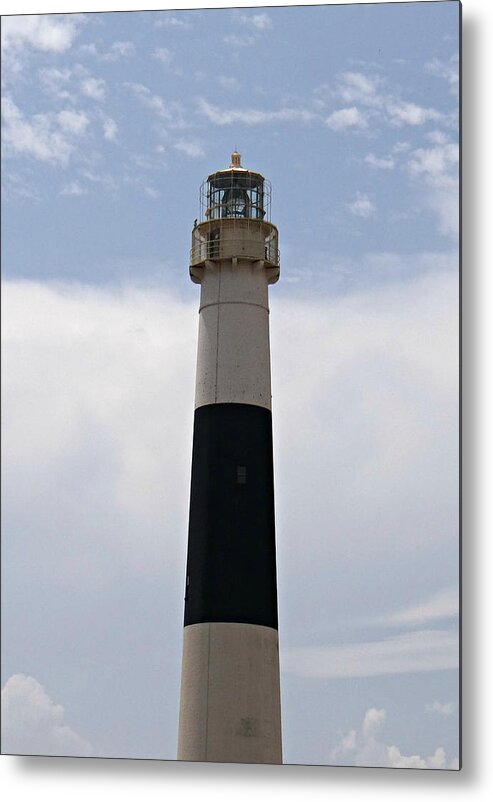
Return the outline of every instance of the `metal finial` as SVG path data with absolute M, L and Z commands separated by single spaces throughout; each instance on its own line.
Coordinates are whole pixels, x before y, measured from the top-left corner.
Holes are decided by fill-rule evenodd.
M 241 154 L 237 151 L 236 150 L 232 153 L 231 160 L 231 167 L 240 167 L 241 165 Z

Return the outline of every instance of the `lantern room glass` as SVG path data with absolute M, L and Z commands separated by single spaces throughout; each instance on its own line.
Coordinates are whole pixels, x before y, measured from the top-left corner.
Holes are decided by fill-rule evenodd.
M 201 195 L 201 221 L 207 221 L 236 218 L 261 221 L 268 220 L 270 203 L 270 185 L 260 174 L 247 171 L 241 171 L 230 170 L 211 175 L 203 185 Z

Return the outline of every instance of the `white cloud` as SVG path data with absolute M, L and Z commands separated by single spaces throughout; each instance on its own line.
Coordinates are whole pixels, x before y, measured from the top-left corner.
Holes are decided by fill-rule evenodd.
M 378 157 L 371 153 L 366 155 L 364 161 L 372 167 L 377 169 L 392 170 L 395 165 L 395 159 L 392 157 Z
M 354 677 L 366 677 L 454 669 L 458 668 L 458 641 L 456 632 L 441 630 L 423 630 L 390 637 L 380 641 L 347 643 L 330 646 L 286 647 L 284 651 L 283 668 L 287 671 L 301 677 L 332 679 Z
M 78 53 L 81 55 L 98 56 L 98 51 L 95 43 L 83 43 L 78 49 Z
M 11 49 L 17 50 L 28 47 L 47 52 L 53 52 L 58 53 L 63 52 L 70 48 L 79 29 L 82 19 L 80 15 L 46 15 L 3 16 L 1 30 L 2 40 L 2 50 L 6 53 Z
M 4 167 L 3 176 L 3 185 L 2 190 L 4 194 L 4 198 L 26 198 L 38 201 L 42 199 L 36 187 L 23 177 L 22 177 L 16 172 L 8 172 Z
M 455 711 L 455 706 L 454 702 L 442 703 L 436 700 L 431 704 L 426 705 L 426 711 L 429 712 L 436 713 L 442 716 L 451 716 Z
M 424 196 L 424 204 L 434 212 L 438 217 L 440 233 L 457 239 L 459 232 L 459 183 L 458 178 L 459 146 L 455 143 L 445 143 L 429 148 L 420 148 L 411 152 L 408 165 L 411 176 L 419 180 L 423 180 L 430 191 Z
M 435 109 L 423 107 L 413 102 L 403 100 L 391 91 L 378 91 L 382 83 L 381 79 L 367 76 L 361 73 L 353 72 L 347 72 L 338 76 L 338 84 L 333 94 L 341 98 L 347 103 L 360 104 L 368 108 L 368 113 L 378 119 L 384 119 L 392 125 L 397 127 L 405 125 L 418 126 L 430 121 L 434 121 L 446 123 L 448 118 Z
M 422 757 L 418 755 L 404 755 L 396 745 L 387 746 L 380 738 L 381 731 L 384 727 L 386 719 L 386 711 L 382 709 L 370 708 L 366 713 L 359 729 L 350 731 L 347 735 L 341 737 L 340 743 L 331 751 L 331 761 L 339 765 L 396 768 L 440 769 L 458 769 L 458 758 L 448 762 L 444 748 L 439 746 L 430 757 Z
M 423 175 L 432 180 L 435 184 L 439 183 L 442 184 L 447 183 L 450 177 L 455 177 L 459 160 L 459 148 L 458 144 L 452 143 L 446 143 L 430 148 L 420 148 L 413 151 L 411 157 L 409 164 L 410 171 L 414 175 Z
M 104 100 L 106 88 L 106 82 L 102 79 L 90 77 L 81 82 L 81 90 L 84 95 L 92 99 L 99 101 Z
M 85 194 L 87 194 L 87 190 L 83 189 L 77 181 L 73 181 L 68 184 L 62 189 L 60 194 L 70 196 L 79 196 Z
M 57 119 L 60 126 L 63 131 L 79 136 L 83 135 L 89 124 L 89 119 L 85 113 L 68 109 L 67 110 L 63 110 L 57 114 Z
M 174 57 L 172 51 L 167 48 L 156 48 L 152 54 L 154 58 L 155 58 L 159 61 L 166 66 L 169 66 L 173 60 Z
M 444 116 L 433 108 L 424 108 L 412 102 L 407 102 L 400 99 L 391 92 L 384 92 L 378 91 L 382 79 L 367 76 L 357 72 L 345 72 L 338 76 L 338 83 L 334 94 L 340 97 L 347 103 L 353 104 L 358 103 L 367 107 L 379 116 L 385 111 L 391 124 L 395 126 L 400 126 L 405 124 L 414 126 L 421 125 L 430 120 L 443 120 Z
M 97 184 L 101 190 L 113 193 L 117 190 L 117 184 L 115 180 L 111 175 L 100 172 L 93 172 L 84 167 L 81 171 L 82 176 L 92 183 Z
M 438 122 L 451 127 L 457 125 L 454 114 L 447 115 L 433 108 L 425 107 L 411 101 L 404 100 L 395 92 L 390 89 L 380 77 L 369 76 L 359 72 L 348 71 L 338 75 L 334 86 L 326 83 L 314 89 L 314 102 L 317 107 L 324 108 L 335 99 L 341 100 L 346 104 L 345 108 L 334 112 L 327 120 L 327 124 L 335 130 L 344 129 L 349 123 L 364 128 L 368 127 L 370 121 L 377 122 L 395 127 L 409 126 L 416 127 L 431 121 Z M 433 66 L 429 68 L 433 72 Z M 363 114 L 360 107 L 364 109 Z
M 188 124 L 184 118 L 184 110 L 182 105 L 179 101 L 165 102 L 161 96 L 152 93 L 149 88 L 139 83 L 127 82 L 123 84 L 125 88 L 129 90 L 140 103 L 157 115 L 164 124 L 166 128 L 180 129 L 187 128 Z
M 352 202 L 346 204 L 346 206 L 351 213 L 352 214 L 358 217 L 367 218 L 374 216 L 376 212 L 376 207 L 366 194 L 357 191 L 356 195 L 356 199 Z
M 255 29 L 259 31 L 264 31 L 270 29 L 272 26 L 272 21 L 267 13 L 260 13 L 256 14 L 241 14 L 239 18 L 241 23 L 247 26 Z
M 410 142 L 406 141 L 397 141 L 394 146 L 393 144 L 392 151 L 394 153 L 404 153 L 408 152 L 411 148 L 412 147 Z
M 453 56 L 447 63 L 435 57 L 432 61 L 425 64 L 425 70 L 430 74 L 442 78 L 448 82 L 450 91 L 454 96 L 458 97 L 459 93 L 459 69 L 458 56 Z
M 388 746 L 387 751 L 388 762 L 387 765 L 391 768 L 404 768 L 427 769 L 448 769 L 453 767 L 447 765 L 445 749 L 439 746 L 431 756 L 423 758 L 418 755 L 413 755 L 407 756 L 402 754 L 397 746 Z
M 438 228 L 441 234 L 457 240 L 459 236 L 459 185 L 458 180 L 453 185 L 447 189 L 439 190 L 432 192 L 425 202 L 438 219 Z
M 118 132 L 118 126 L 116 122 L 111 117 L 106 117 L 103 121 L 103 134 L 104 138 L 108 141 L 116 141 L 117 136 Z
M 206 154 L 199 142 L 180 140 L 175 143 L 173 147 L 177 150 L 183 153 L 193 159 L 200 158 Z
M 414 103 L 410 102 L 396 101 L 398 102 L 390 102 L 387 106 L 387 111 L 391 124 L 398 126 L 405 124 L 414 126 L 421 125 L 429 121 L 439 121 L 443 120 L 443 115 L 434 109 L 422 107 Z
M 186 19 L 182 16 L 178 17 L 173 15 L 166 11 L 167 12 L 159 12 L 159 15 L 155 23 L 155 27 L 163 27 L 186 28 L 190 27 L 190 22 L 188 18 Z
M 206 101 L 205 99 L 199 99 L 198 112 L 204 116 L 211 122 L 218 125 L 227 125 L 237 123 L 242 123 L 248 125 L 257 125 L 275 122 L 285 122 L 296 121 L 307 122 L 315 119 L 316 115 L 303 109 L 289 108 L 285 108 L 275 111 L 266 111 L 255 109 L 238 109 L 222 110 Z
M 101 60 L 111 62 L 130 57 L 135 53 L 135 45 L 130 41 L 114 41 L 108 51 L 100 56 Z
M 435 145 L 445 145 L 449 140 L 448 136 L 442 131 L 438 130 L 434 130 L 429 132 L 425 134 L 425 138 L 430 142 Z
M 244 35 L 228 34 L 223 37 L 223 42 L 234 47 L 245 47 L 250 46 L 256 43 L 256 37 L 251 35 Z
M 52 701 L 41 685 L 33 677 L 22 674 L 15 674 L 9 678 L 2 690 L 2 752 L 9 754 L 65 756 L 90 756 L 94 754 L 93 747 L 65 723 L 65 712 L 62 706 Z
M 361 73 L 348 71 L 338 76 L 338 83 L 336 93 L 346 103 L 361 103 L 368 106 L 380 106 L 382 101 L 380 96 L 377 91 L 378 81 L 376 78 L 370 78 Z
M 325 123 L 328 127 L 335 131 L 344 130 L 348 128 L 355 128 L 363 129 L 367 127 L 367 123 L 365 117 L 354 105 L 353 107 L 343 108 L 335 111 L 326 118 Z
M 129 58 L 135 54 L 135 44 L 131 41 L 115 41 L 110 45 L 109 49 L 103 52 L 99 51 L 97 46 L 94 42 L 82 44 L 78 50 L 79 54 L 89 56 L 105 62 L 116 62 L 120 60 Z
M 276 517 L 284 541 L 279 553 L 280 577 L 288 584 L 299 627 L 311 631 L 314 609 L 331 610 L 330 621 L 319 622 L 321 627 L 337 622 L 341 627 L 380 614 L 383 589 L 393 599 L 401 599 L 400 571 L 420 572 L 416 566 L 435 560 L 437 554 L 456 555 L 458 515 L 458 254 L 370 254 L 341 265 L 342 296 L 333 281 L 323 285 L 323 275 L 333 277 L 340 265 L 331 253 L 307 257 L 300 246 L 300 299 L 270 294 L 273 392 L 276 427 Z M 318 300 L 303 294 L 313 280 L 305 265 L 318 272 L 315 280 L 324 286 Z M 388 569 L 377 577 L 367 571 L 376 554 L 384 555 Z M 335 565 L 344 566 L 349 578 L 340 578 Z M 439 574 L 438 588 L 453 581 Z M 300 575 L 305 579 L 298 590 L 291 586 Z M 338 590 L 328 587 L 327 570 Z M 299 538 L 299 531 L 309 532 L 309 541 Z M 365 668 L 382 669 L 383 663 L 369 664 Z M 398 652 L 399 643 L 384 647 Z M 281 277 L 286 282 L 293 267 Z M 327 642 L 320 633 L 315 642 Z M 368 635 L 360 640 L 379 640 Z
M 409 626 L 422 625 L 432 621 L 448 618 L 454 618 L 458 616 L 459 610 L 459 592 L 458 588 L 454 587 L 439 592 L 420 604 L 412 606 L 393 614 L 378 619 L 378 623 L 388 626 Z
M 231 77 L 220 75 L 217 79 L 218 83 L 225 89 L 229 91 L 236 91 L 240 88 L 240 83 L 235 77 Z
M 337 100 L 341 101 L 348 106 L 360 105 L 365 107 L 367 113 L 372 115 L 380 110 L 384 102 L 384 96 L 377 90 L 382 82 L 380 78 L 367 76 L 360 72 L 349 71 L 338 74 L 334 84 L 325 83 L 319 86 L 314 90 L 315 102 L 322 107 Z
M 133 288 L 118 290 L 59 284 L 55 285 L 6 281 L 3 290 L 3 359 L 8 378 L 3 387 L 4 430 L 3 435 L 4 460 L 9 464 L 9 477 L 5 486 L 13 519 L 30 505 L 38 534 L 33 541 L 30 526 L 22 526 L 19 544 L 29 542 L 30 555 L 22 570 L 47 570 L 47 576 L 84 577 L 86 581 L 99 583 L 126 565 L 139 572 L 181 570 L 185 542 L 178 536 L 188 505 L 192 416 L 183 414 L 183 399 L 191 398 L 192 408 L 196 341 L 196 304 L 182 302 L 169 293 Z M 156 531 L 168 534 L 156 538 Z
M 50 94 L 54 97 L 63 100 L 70 100 L 75 101 L 74 95 L 69 91 L 67 87 L 70 82 L 72 74 L 71 70 L 68 68 L 56 69 L 58 68 L 44 68 L 39 71 L 40 82 L 43 90 Z
M 2 98 L 2 115 L 4 123 L 2 127 L 2 140 L 7 153 L 27 155 L 41 161 L 54 163 L 67 164 L 75 148 L 75 139 L 86 131 L 89 121 L 84 113 L 70 110 L 63 110 L 56 115 L 52 114 L 36 114 L 27 120 L 21 111 L 15 104 L 12 99 L 7 96 Z
M 162 118 L 169 121 L 171 119 L 171 115 L 170 111 L 160 96 L 152 94 L 150 90 L 142 84 L 130 82 L 125 82 L 124 86 L 131 91 L 141 104 L 148 108 Z
M 342 297 L 330 291 L 331 283 L 321 294 L 320 302 L 278 299 L 271 292 L 273 395 L 276 403 L 277 451 L 277 499 L 279 526 L 284 528 L 284 549 L 305 561 L 305 569 L 321 588 L 325 578 L 321 567 L 339 556 L 364 553 L 369 542 L 388 556 L 401 554 L 404 561 L 431 548 L 455 548 L 457 535 L 457 483 L 458 303 L 457 254 L 368 254 L 357 261 L 342 264 L 342 279 L 355 290 Z M 339 264 L 330 253 L 309 261 L 323 275 L 334 274 Z M 320 603 L 307 587 L 297 601 L 309 619 L 311 605 Z M 301 529 L 312 533 L 313 551 L 302 551 L 297 534 Z M 312 444 L 322 438 L 326 446 L 314 452 Z M 344 618 L 350 599 L 348 595 L 339 615 Z M 312 280 L 304 272 L 301 278 L 301 288 Z M 371 287 L 366 289 L 358 283 L 367 277 Z M 414 388 L 411 403 L 408 388 Z

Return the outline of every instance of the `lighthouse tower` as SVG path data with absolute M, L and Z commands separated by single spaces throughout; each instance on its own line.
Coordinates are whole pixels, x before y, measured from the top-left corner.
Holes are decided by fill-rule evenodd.
M 233 152 L 229 168 L 212 173 L 201 187 L 201 214 L 193 229 L 190 268 L 191 281 L 201 285 L 185 606 L 178 759 L 192 761 L 282 763 L 273 475 L 268 285 L 279 280 L 278 231 L 270 221 L 270 184 L 261 174 L 242 167 L 239 153 Z

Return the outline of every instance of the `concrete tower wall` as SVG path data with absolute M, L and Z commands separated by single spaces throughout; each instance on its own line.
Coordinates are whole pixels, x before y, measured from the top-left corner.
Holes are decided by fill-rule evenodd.
M 189 530 L 186 584 L 178 759 L 200 761 L 269 763 L 282 763 L 275 537 L 268 296 L 268 284 L 277 279 L 279 269 L 271 264 L 224 253 L 229 224 L 234 232 L 236 254 L 242 254 L 241 236 L 251 252 L 251 239 L 258 236 L 259 254 L 263 254 L 270 224 L 260 221 L 243 227 L 228 219 L 221 221 L 221 239 L 213 245 L 220 257 L 208 261 L 198 253 L 191 269 L 192 279 L 201 286 Z M 208 234 L 211 224 L 207 222 L 194 229 L 194 241 L 202 241 Z
M 271 409 L 271 391 L 268 292 L 267 274 L 261 263 L 243 260 L 224 260 L 220 262 L 209 262 L 205 269 L 201 284 L 201 292 L 195 406 L 216 403 L 247 403 Z
M 182 687 L 178 759 L 197 761 L 259 763 L 281 764 L 279 663 L 277 629 L 246 624 L 214 622 L 186 626 L 184 633 Z

